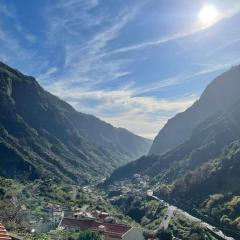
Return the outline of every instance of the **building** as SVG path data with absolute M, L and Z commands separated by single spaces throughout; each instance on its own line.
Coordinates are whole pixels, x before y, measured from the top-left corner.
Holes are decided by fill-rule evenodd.
M 60 210 L 53 210 L 52 213 L 52 215 L 50 219 L 53 224 L 55 224 L 59 223 L 64 216 L 64 211 Z
M 0 239 L 3 240 L 12 240 L 12 239 L 9 235 L 4 226 L 0 223 Z
M 119 224 L 112 224 L 106 223 L 99 221 L 87 219 L 82 219 L 80 220 L 68 218 L 64 218 L 60 224 L 60 228 L 65 229 L 78 229 L 83 231 L 88 230 L 104 235 L 105 239 L 106 240 L 144 240 L 143 233 L 142 229 L 137 228 L 133 228 L 127 225 Z
M 73 215 L 74 218 L 77 219 L 84 219 L 82 218 L 94 219 L 94 217 L 91 213 L 84 211 L 78 211 L 80 212 L 75 212 Z
M 96 217 L 94 218 L 104 219 L 110 215 L 106 212 L 95 210 L 91 212 L 92 216 Z

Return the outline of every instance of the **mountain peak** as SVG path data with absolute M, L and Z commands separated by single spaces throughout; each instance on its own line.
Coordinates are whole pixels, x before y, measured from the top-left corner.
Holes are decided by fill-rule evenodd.
M 176 147 L 187 140 L 191 135 L 193 130 L 197 125 L 205 120 L 210 116 L 229 107 L 240 98 L 239 92 L 240 86 L 240 66 L 235 66 L 230 69 L 222 74 L 210 83 L 205 90 L 198 101 L 197 101 L 189 108 L 185 112 L 178 114 L 173 118 L 168 121 L 165 126 L 161 129 L 159 133 L 155 139 L 149 153 L 150 154 L 160 155 Z
M 33 77 L 27 76 L 1 62 L 0 67 L 0 150 L 5 154 L 1 160 L 0 165 L 0 172 L 3 171 L 2 175 L 17 177 L 21 175 L 30 176 L 38 176 L 45 177 L 50 175 L 72 181 L 88 181 L 90 176 L 100 176 L 105 175 L 117 167 L 137 158 L 146 153 L 149 149 L 151 142 L 128 131 L 123 132 L 109 124 L 93 116 L 78 112 L 67 103 L 44 90 Z M 31 173 L 26 170 L 32 168 Z

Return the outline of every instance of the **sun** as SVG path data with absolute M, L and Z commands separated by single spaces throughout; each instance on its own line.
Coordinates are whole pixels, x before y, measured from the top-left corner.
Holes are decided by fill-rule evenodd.
M 198 17 L 199 17 L 200 22 L 204 25 L 210 25 L 214 23 L 214 22 L 218 20 L 217 19 L 219 14 L 218 9 L 211 5 L 207 5 L 203 7 L 199 13 Z

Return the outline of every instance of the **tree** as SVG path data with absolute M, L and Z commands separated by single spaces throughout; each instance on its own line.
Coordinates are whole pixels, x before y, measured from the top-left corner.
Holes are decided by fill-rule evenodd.
M 0 201 L 0 222 L 2 222 L 9 228 L 13 229 L 17 227 L 22 227 L 23 221 L 21 212 L 21 208 L 19 204 L 18 203 L 14 203 L 8 200 L 2 200 L 4 201 Z
M 160 239 L 161 240 L 172 240 L 173 239 L 172 234 L 170 231 L 163 230 L 159 230 L 156 235 L 156 237 Z

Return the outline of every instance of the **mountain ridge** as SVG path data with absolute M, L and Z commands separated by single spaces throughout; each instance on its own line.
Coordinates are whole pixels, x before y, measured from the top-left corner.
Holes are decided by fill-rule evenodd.
M 151 141 L 131 133 L 127 130 L 119 128 L 115 128 L 111 125 L 91 115 L 81 113 L 76 111 L 72 106 L 43 89 L 37 81 L 32 77 L 24 75 L 17 70 L 11 68 L 3 63 L 0 63 L 0 80 L 1 84 L 0 89 L 0 144 L 6 154 L 5 158 L 6 163 L 9 161 L 8 154 L 12 154 L 16 160 L 11 162 L 16 164 L 21 162 L 21 167 L 26 164 L 24 173 L 19 173 L 28 175 L 27 168 L 31 168 L 33 175 L 47 177 L 44 175 L 51 176 L 55 172 L 58 179 L 65 178 L 72 181 L 84 181 L 96 176 L 105 176 L 110 173 L 113 169 L 146 153 L 150 145 Z M 14 175 L 9 168 L 3 169 L 7 166 L 2 161 L 0 168 L 3 172 L 7 169 Z M 17 177 L 17 166 L 15 172 Z
M 240 70 L 240 66 L 236 66 L 225 72 L 213 80 L 206 88 L 199 99 L 189 108 L 185 111 L 178 114 L 167 122 L 165 126 L 161 129 L 159 133 L 155 138 L 152 145 L 148 155 L 160 155 L 176 147 L 187 140 L 190 136 L 195 127 L 202 122 L 212 115 L 229 107 L 238 99 L 239 95 L 238 90 L 240 87 L 240 82 L 238 76 Z M 228 78 L 228 82 L 224 80 Z
M 123 180 L 134 180 L 135 173 L 141 176 L 148 176 L 147 188 L 154 190 L 155 195 L 196 216 L 212 224 L 221 228 L 227 228 L 230 234 L 240 230 L 240 189 L 239 185 L 240 177 L 239 173 L 240 169 L 240 96 L 228 107 L 224 106 L 221 111 L 215 112 L 206 119 L 202 121 L 193 129 L 189 138 L 179 145 L 172 149 L 161 154 L 145 156 L 115 170 L 105 182 L 104 188 Z M 230 96 L 234 87 L 237 92 L 240 81 L 240 68 L 234 68 L 235 74 L 234 79 L 236 84 L 228 81 L 228 77 L 222 80 L 227 84 L 233 84 L 223 93 L 219 91 L 219 95 Z M 225 77 L 230 75 L 226 72 Z
M 179 176 L 183 175 L 188 171 L 192 170 L 203 163 L 215 158 L 219 156 L 223 148 L 232 142 L 240 139 L 240 128 L 238 124 L 240 120 L 240 95 L 239 98 L 228 108 L 213 114 L 204 121 L 199 123 L 192 131 L 190 137 L 183 143 L 161 155 L 150 155 L 139 159 L 117 169 L 116 169 L 108 180 L 110 182 L 120 180 L 118 179 L 131 178 L 136 173 L 149 175 L 153 180 L 153 182 L 161 181 L 166 183 L 170 183 Z M 240 82 L 239 79 L 235 88 L 236 88 Z M 228 83 L 228 78 L 224 80 Z M 240 77 L 240 68 L 238 68 L 239 72 Z

